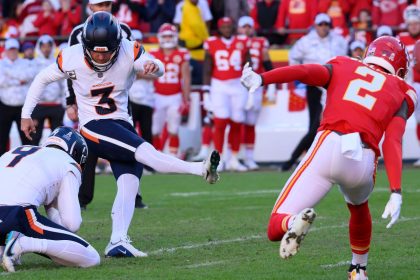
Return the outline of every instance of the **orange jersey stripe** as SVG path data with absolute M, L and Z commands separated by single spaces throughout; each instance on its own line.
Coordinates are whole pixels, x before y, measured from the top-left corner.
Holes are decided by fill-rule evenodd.
M 64 72 L 63 69 L 63 62 L 62 51 L 60 51 L 57 57 L 57 64 L 60 70 L 60 71 Z
M 82 131 L 80 131 L 82 135 L 83 136 L 93 142 L 98 143 L 99 143 L 99 139 L 87 133 L 82 129 L 80 130 Z
M 26 209 L 25 212 L 27 218 L 31 229 L 40 234 L 44 234 L 44 231 L 34 223 L 33 217 L 30 211 L 30 209 Z
M 326 130 L 320 136 L 316 145 L 308 159 L 306 161 L 295 174 L 286 187 L 285 190 L 276 204 L 272 212 L 273 213 L 277 212 L 278 209 L 287 197 L 293 187 L 297 181 L 304 171 L 309 165 L 325 139 L 331 132 L 332 131 Z
M 139 53 L 142 48 L 141 49 L 141 44 L 137 42 L 135 42 L 134 45 L 134 60 L 138 60 L 137 59 L 139 55 Z

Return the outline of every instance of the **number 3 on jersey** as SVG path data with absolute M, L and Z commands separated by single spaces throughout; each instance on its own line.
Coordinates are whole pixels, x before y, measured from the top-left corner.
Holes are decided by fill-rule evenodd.
M 371 95 L 367 94 L 360 94 L 360 91 L 363 89 L 372 93 L 377 92 L 381 90 L 386 79 L 384 75 L 373 70 L 365 66 L 359 66 L 355 71 L 355 73 L 365 77 L 369 76 L 373 77 L 370 82 L 363 79 L 355 79 L 350 82 L 344 95 L 342 99 L 356 103 L 371 111 L 376 102 L 376 98 Z
M 94 89 L 91 89 L 91 95 L 95 97 L 96 96 L 101 96 L 101 97 L 98 102 L 98 105 L 101 104 L 106 104 L 108 107 L 99 106 L 95 106 L 96 113 L 100 115 L 106 115 L 115 112 L 117 109 L 114 99 L 113 99 L 109 97 L 112 92 L 114 88 L 113 84 L 112 86 Z

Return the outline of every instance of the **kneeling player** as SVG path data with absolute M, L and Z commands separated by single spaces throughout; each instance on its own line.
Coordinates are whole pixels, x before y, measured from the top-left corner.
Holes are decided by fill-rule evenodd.
M 101 261 L 98 252 L 88 243 L 74 233 L 79 229 L 82 219 L 78 199 L 78 192 L 81 181 L 81 166 L 85 163 L 87 155 L 87 146 L 82 136 L 73 129 L 65 127 L 58 127 L 49 137 L 43 147 L 35 146 L 21 146 L 4 154 L 0 159 L 0 180 L 2 184 L 0 188 L 0 251 L 3 251 L 2 261 L 4 269 L 9 272 L 15 272 L 14 265 L 21 255 L 32 252 L 47 256 L 55 262 L 66 266 L 87 267 L 98 265 Z M 37 209 L 41 205 L 45 206 L 48 218 L 38 213 Z

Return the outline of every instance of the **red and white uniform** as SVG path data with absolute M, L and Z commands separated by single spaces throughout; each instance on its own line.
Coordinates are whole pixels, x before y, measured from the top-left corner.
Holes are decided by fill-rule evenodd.
M 264 72 L 263 61 L 263 55 L 264 49 L 269 49 L 269 44 L 268 40 L 262 37 L 253 37 L 249 39 L 249 44 L 250 46 L 249 51 L 251 59 L 252 65 L 254 71 L 259 74 Z M 254 103 L 251 109 L 246 111 L 245 123 L 251 125 L 255 125 L 260 111 L 262 106 L 263 94 L 263 88 L 261 87 L 254 92 Z
M 210 94 L 211 98 L 213 112 L 216 118 L 225 119 L 231 119 L 236 122 L 243 122 L 245 117 L 244 111 L 247 95 L 245 88 L 241 86 L 240 79 L 243 65 L 244 65 L 249 46 L 249 41 L 247 37 L 242 35 L 238 35 L 228 39 L 216 37 L 210 37 L 204 44 L 204 49 L 208 51 L 213 60 L 213 64 L 211 84 Z
M 150 50 L 150 54 L 163 62 L 165 69 L 165 74 L 154 81 L 155 93 L 155 108 L 153 116 L 152 133 L 156 135 L 162 132 L 165 122 L 167 123 L 168 132 L 172 134 L 177 134 L 181 120 L 180 107 L 183 101 L 182 98 L 182 66 L 185 62 L 189 63 L 190 55 L 186 49 L 180 48 L 174 49 L 169 55 L 165 55 L 163 50 L 160 47 L 159 49 Z
M 272 213 L 286 213 L 295 214 L 305 208 L 314 206 L 328 193 L 334 183 L 338 184 L 348 203 L 358 205 L 365 202 L 373 189 L 377 158 L 380 154 L 378 146 L 393 116 L 398 112 L 404 101 L 408 104 L 410 116 L 413 112 L 417 99 L 413 88 L 400 78 L 396 76 L 378 71 L 357 60 L 346 57 L 337 57 L 328 62 L 332 67 L 332 74 L 327 90 L 327 100 L 319 131 L 311 147 L 295 171 L 289 179 L 279 196 Z

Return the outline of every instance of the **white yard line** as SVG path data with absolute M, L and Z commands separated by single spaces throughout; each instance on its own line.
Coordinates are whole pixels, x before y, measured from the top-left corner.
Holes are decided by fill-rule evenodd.
M 198 263 L 184 266 L 180 266 L 183 268 L 187 268 L 191 269 L 196 268 L 205 267 L 217 265 L 224 264 L 228 262 L 226 261 L 213 261 L 215 262 L 210 262 Z
M 171 196 L 180 197 L 203 196 L 243 196 L 256 195 L 265 194 L 278 193 L 281 191 L 279 190 L 258 190 L 256 191 L 233 192 L 216 192 L 218 191 L 212 192 L 178 192 L 168 194 Z
M 172 253 L 178 250 L 184 250 L 195 249 L 210 246 L 214 246 L 233 243 L 244 242 L 252 240 L 257 240 L 266 238 L 266 234 L 262 234 L 258 235 L 254 235 L 247 237 L 243 237 L 231 239 L 221 240 L 217 240 L 201 243 L 192 244 L 181 246 L 169 248 L 163 248 L 147 253 L 150 255 L 161 255 L 165 253 Z M 311 232 L 331 229 L 338 228 L 344 228 L 348 226 L 347 222 L 342 224 L 325 226 L 313 227 L 310 230 Z M 420 217 L 401 217 L 397 222 L 407 222 L 416 220 L 420 220 Z M 378 223 L 377 221 L 373 221 L 374 224 Z
M 321 268 L 328 269 L 337 267 L 350 265 L 352 263 L 349 261 L 341 261 L 339 262 L 334 264 L 330 264 L 320 265 Z

